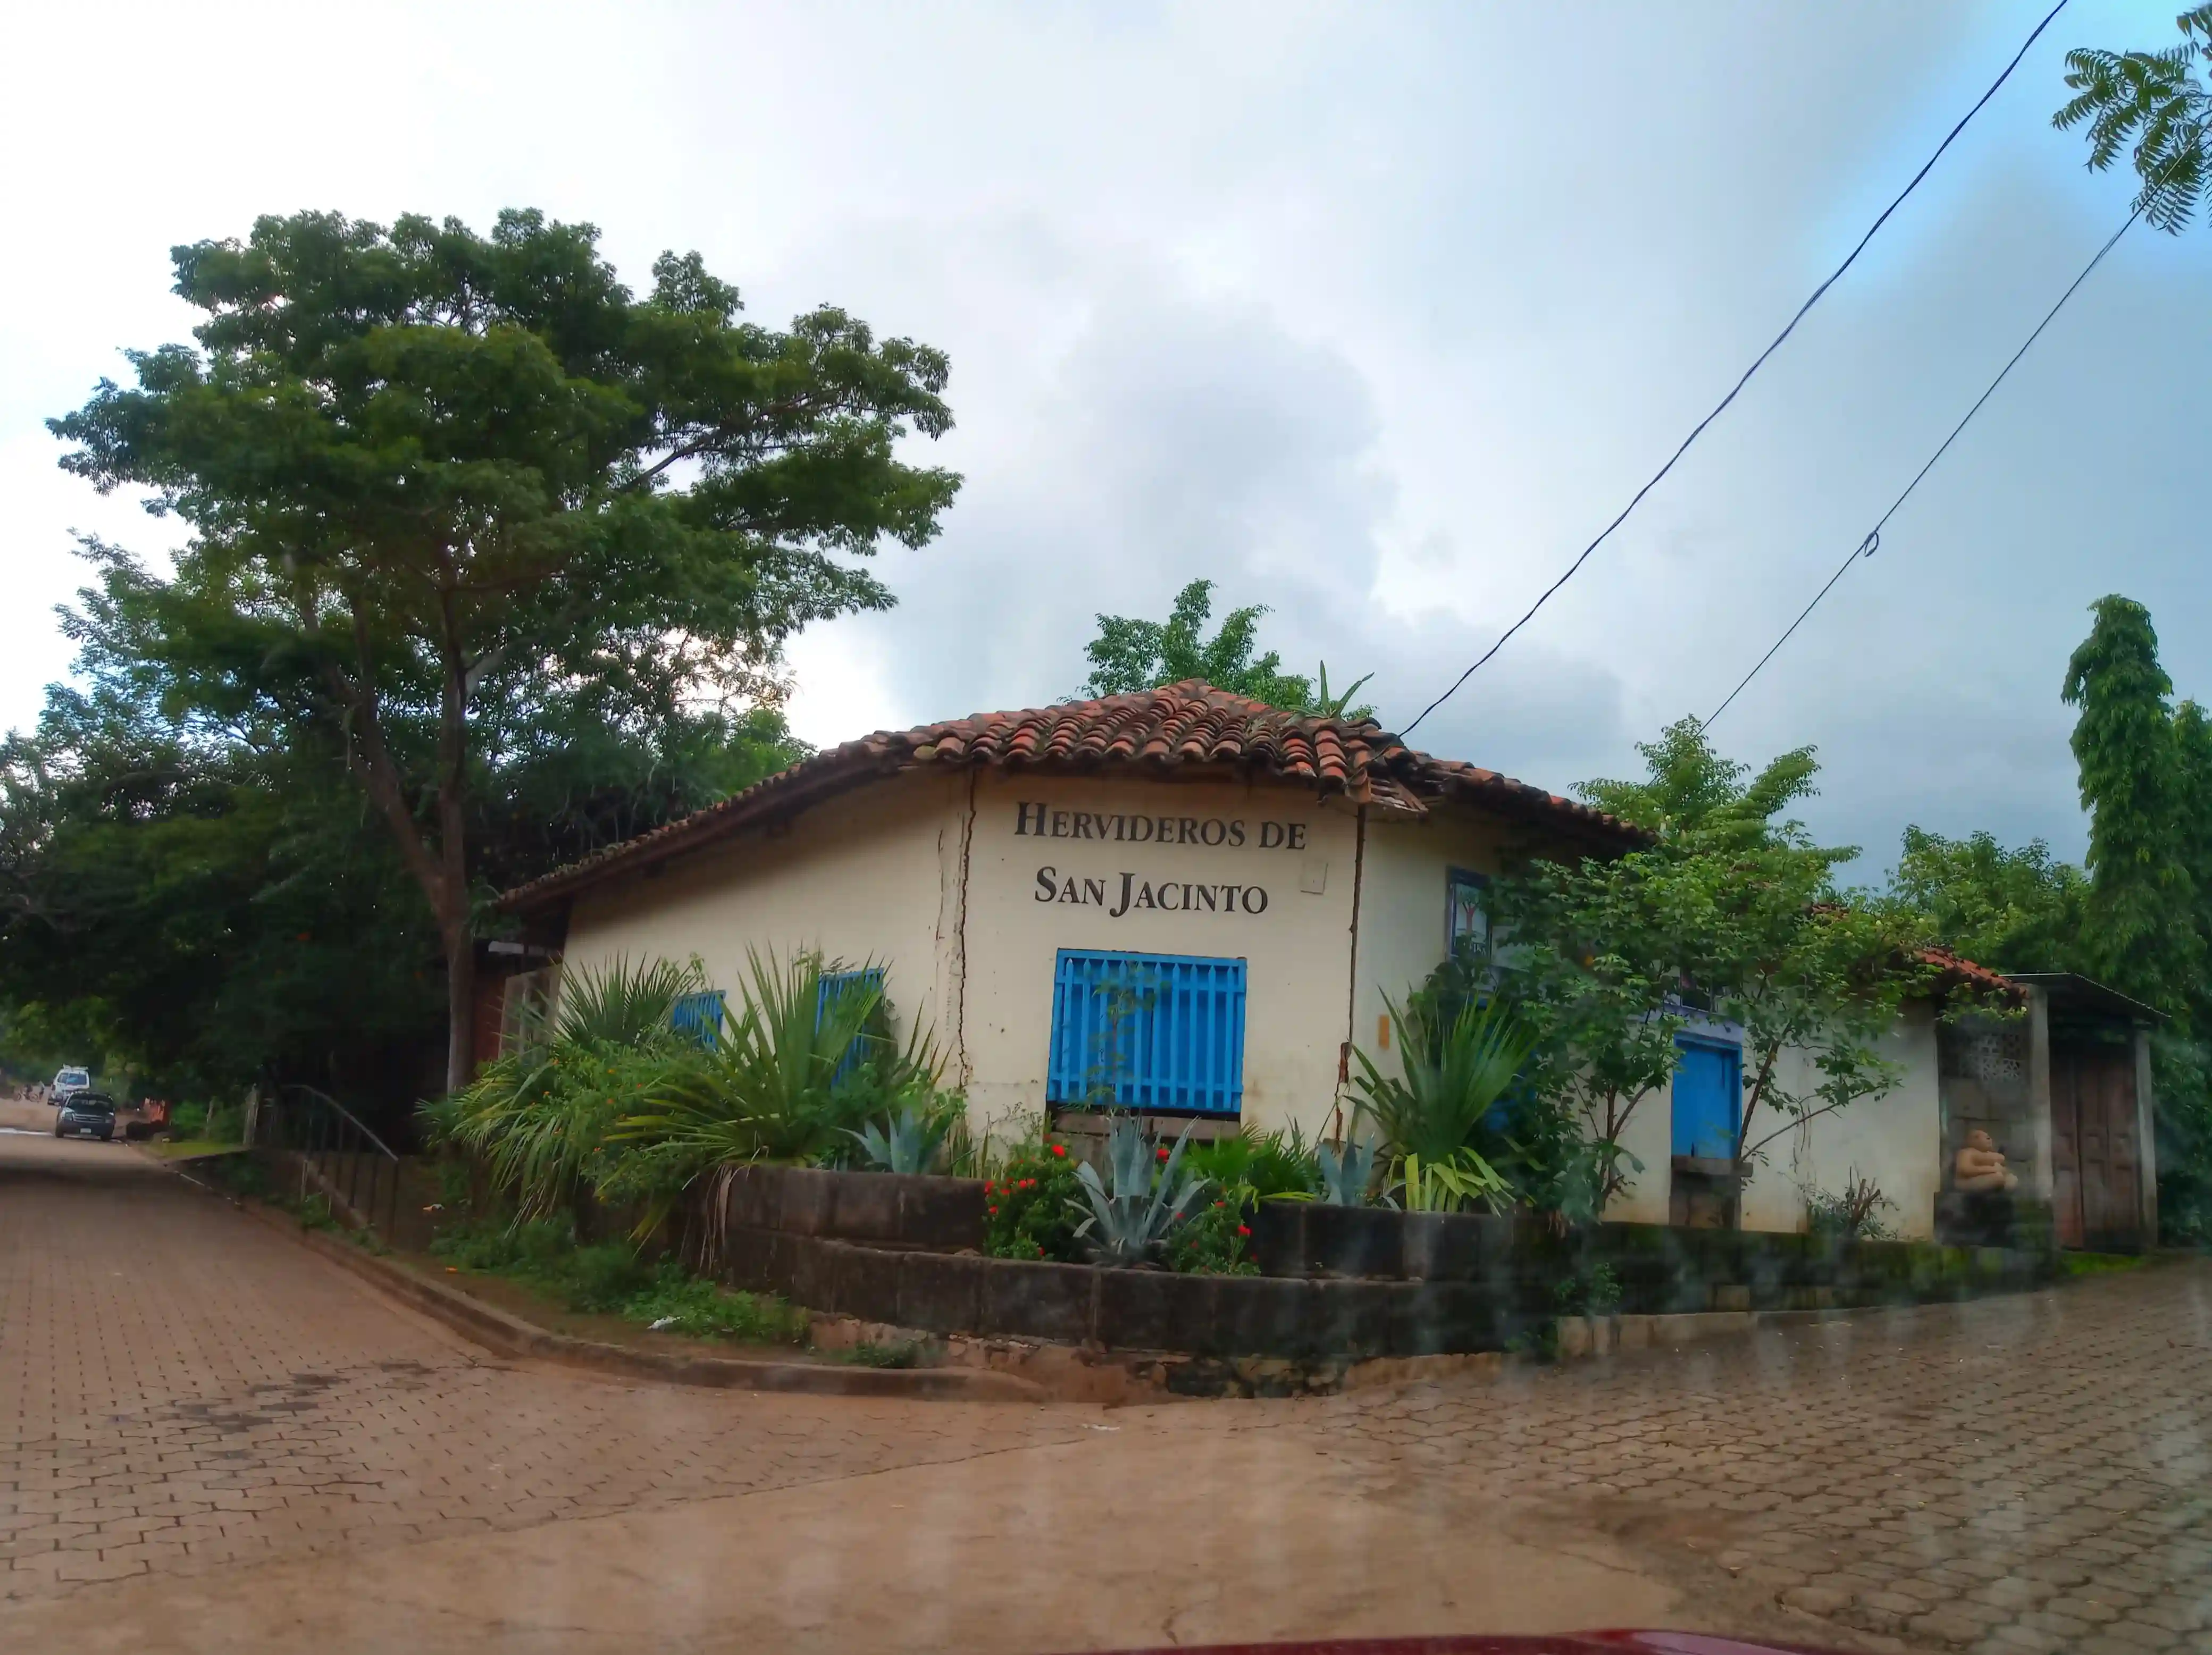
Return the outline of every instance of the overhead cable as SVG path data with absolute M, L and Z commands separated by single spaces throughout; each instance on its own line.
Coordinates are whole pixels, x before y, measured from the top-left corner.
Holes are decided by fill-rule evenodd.
M 1897 197 L 1887 205 L 1838 267 L 1812 293 L 1785 326 L 1765 349 L 1714 408 L 1693 428 L 1661 468 L 1510 627 L 1399 734 L 1406 737 L 1495 656 L 1574 575 L 1675 465 L 1705 430 L 1729 406 L 1827 291 L 1845 273 L 1886 222 L 1923 180 L 1956 138 L 2001 87 L 2069 0 L 2057 0 L 1991 84 L 1952 129 Z
M 2164 180 L 2164 174 L 2145 187 L 2127 219 L 2102 245 L 1917 474 L 1798 615 L 1702 724 L 1708 729 L 1757 676 L 1862 556 L 1870 557 L 1879 547 L 1881 533 L 2079 288 L 2146 209 L 2154 193 Z

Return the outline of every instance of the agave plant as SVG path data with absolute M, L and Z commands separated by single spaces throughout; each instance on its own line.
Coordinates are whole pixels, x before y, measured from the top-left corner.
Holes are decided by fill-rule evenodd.
M 1320 1186 L 1319 1200 L 1324 1204 L 1357 1208 L 1364 1203 L 1376 1160 L 1374 1145 L 1356 1139 L 1340 1145 L 1324 1143 L 1316 1147 L 1316 1155 Z
M 869 1120 L 857 1132 L 847 1128 L 846 1135 L 859 1142 L 868 1166 L 895 1173 L 915 1174 L 927 1172 L 953 1123 L 951 1111 L 923 1112 L 908 1106 L 883 1125 Z
M 1096 1168 L 1086 1162 L 1078 1168 L 1078 1178 L 1090 1210 L 1074 1234 L 1089 1240 L 1095 1252 L 1105 1263 L 1125 1265 L 1148 1259 L 1172 1228 L 1187 1217 L 1208 1181 L 1184 1172 L 1182 1164 L 1190 1129 L 1188 1125 L 1163 1162 L 1155 1153 L 1152 1141 L 1134 1119 L 1125 1116 L 1114 1120 L 1108 1136 L 1107 1157 L 1112 1180 L 1111 1192 Z

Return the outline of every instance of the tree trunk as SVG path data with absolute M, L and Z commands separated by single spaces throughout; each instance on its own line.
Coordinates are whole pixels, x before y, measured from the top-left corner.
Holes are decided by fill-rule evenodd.
M 475 982 L 474 942 L 464 918 L 459 925 L 445 927 L 449 1034 L 447 1068 L 447 1090 L 455 1091 L 469 1083 L 474 1070 L 474 1015 Z
M 440 781 L 437 800 L 441 881 L 440 922 L 447 955 L 449 1027 L 447 1089 L 453 1092 L 468 1084 L 474 1072 L 474 955 L 465 837 L 467 674 L 457 652 L 449 646 L 440 735 Z M 449 640 L 454 634 L 449 613 L 447 629 Z

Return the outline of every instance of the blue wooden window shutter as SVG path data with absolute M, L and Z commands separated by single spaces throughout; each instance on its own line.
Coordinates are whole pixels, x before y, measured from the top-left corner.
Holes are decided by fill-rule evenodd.
M 1060 949 L 1056 961 L 1046 1095 L 1048 1103 L 1231 1116 L 1240 1113 L 1246 1003 L 1246 962 L 1243 960 Z
M 708 991 L 679 997 L 672 1009 L 671 1023 L 678 1032 L 690 1034 L 701 1044 L 711 1050 L 716 1044 L 725 1013 L 726 997 L 722 991 Z
M 1729 1161 L 1735 1156 L 1741 1100 L 1741 1052 L 1738 1046 L 1684 1036 L 1676 1038 L 1677 1064 L 1672 1083 L 1671 1153 L 1676 1156 Z
M 885 979 L 885 968 L 880 966 L 846 971 L 823 972 L 818 980 L 816 1026 L 818 1030 L 833 1002 L 849 990 L 860 985 L 872 986 L 881 996 Z M 868 1037 L 866 1030 L 850 1045 L 832 1076 L 833 1086 L 848 1079 L 865 1057 Z

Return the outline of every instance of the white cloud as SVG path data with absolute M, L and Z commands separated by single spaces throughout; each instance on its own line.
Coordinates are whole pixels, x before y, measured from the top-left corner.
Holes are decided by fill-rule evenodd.
M 2013 7 L 1832 9 L 1248 6 L 384 9 L 376 13 L 149 9 L 126 27 L 80 8 L 27 14 L 0 75 L 0 136 L 14 156 L 0 198 L 24 248 L 0 273 L 0 514 L 10 601 L 0 615 L 0 722 L 25 721 L 65 656 L 46 615 L 79 583 L 65 530 L 94 527 L 144 549 L 166 542 L 132 511 L 55 475 L 40 420 L 76 404 L 122 346 L 179 337 L 191 319 L 166 292 L 170 243 L 242 231 L 259 211 L 453 212 L 481 223 L 507 203 L 592 221 L 635 278 L 662 246 L 699 247 L 770 322 L 823 300 L 951 352 L 958 430 L 930 454 L 969 478 L 939 543 L 878 560 L 902 605 L 799 640 L 799 724 L 817 741 L 1073 691 L 1097 610 L 1159 614 L 1186 579 L 1214 577 L 1224 603 L 1270 603 L 1266 639 L 1297 667 L 1368 671 L 1387 718 L 1408 720 L 1551 581 L 1754 354 L 2009 54 L 2028 21 Z M 2060 52 L 2083 41 L 2162 43 L 2169 19 L 2117 1 L 2072 7 L 1911 202 L 1726 419 L 1535 623 L 1418 732 L 1421 743 L 1555 787 L 1633 766 L 1631 742 L 1717 700 L 1810 595 L 2125 209 L 2125 183 L 2081 173 L 2078 138 L 2048 130 Z M 2137 234 L 2098 276 L 1863 564 L 1721 727 L 1747 757 L 1816 741 L 1827 767 L 1814 826 L 1887 855 L 1905 821 L 2080 843 L 2057 679 L 2094 597 L 2117 587 L 2151 603 L 2183 688 L 2212 694 L 2195 490 L 2212 332 L 2201 295 L 2212 242 Z

